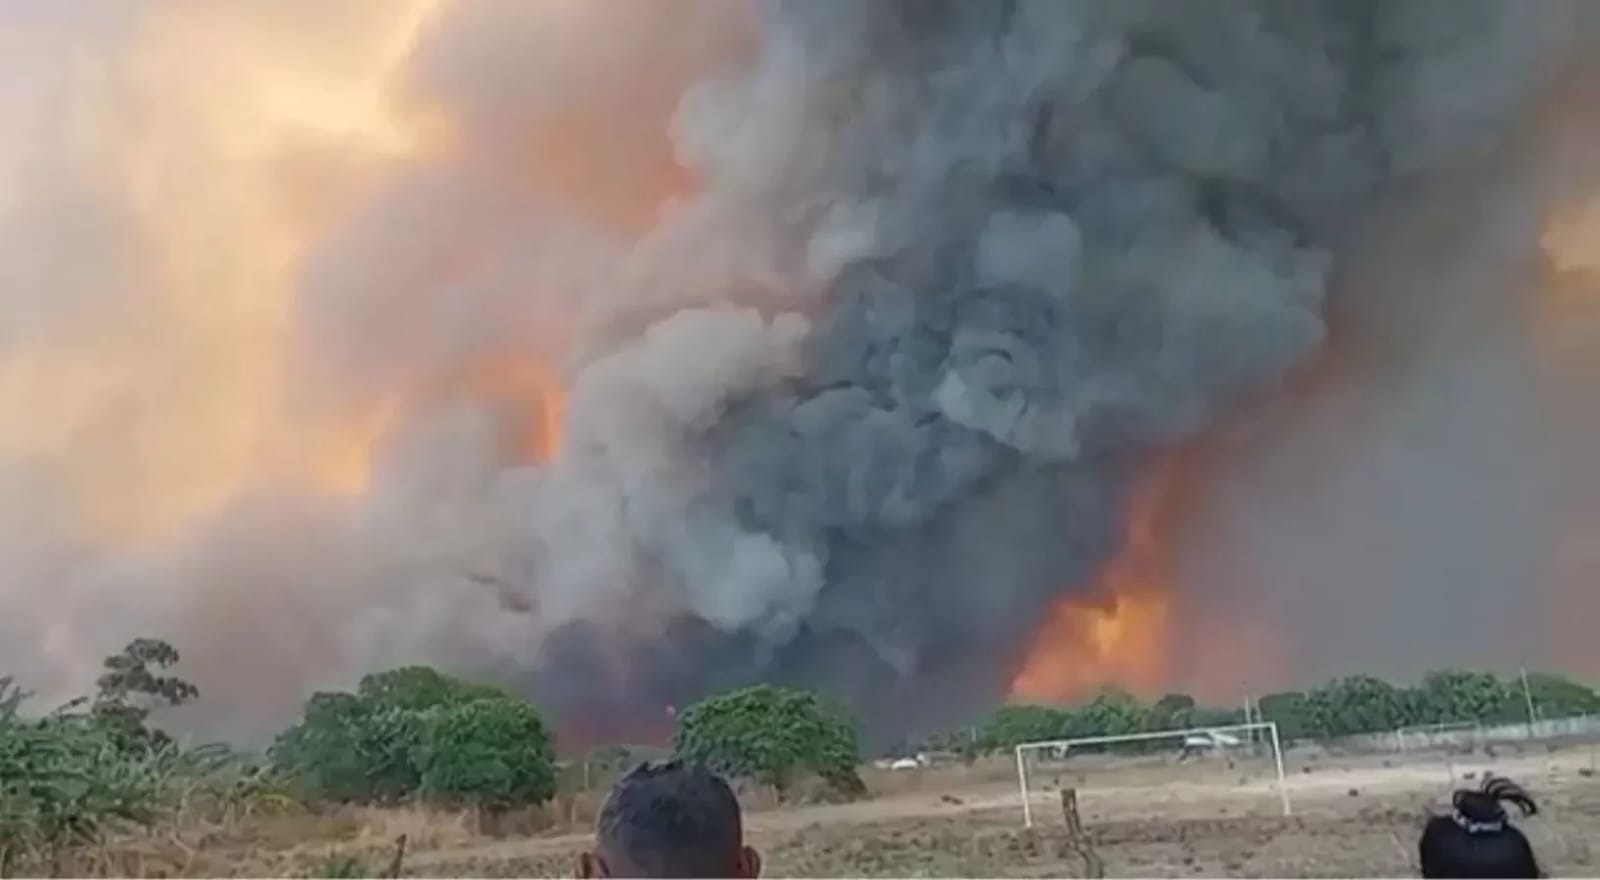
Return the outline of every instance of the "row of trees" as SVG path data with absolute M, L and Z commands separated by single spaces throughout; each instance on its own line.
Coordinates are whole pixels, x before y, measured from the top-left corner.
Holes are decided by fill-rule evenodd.
M 139 639 L 105 661 L 96 692 L 40 717 L 25 717 L 20 708 L 27 694 L 0 677 L 0 877 L 19 869 L 57 870 L 61 852 L 97 842 L 122 829 L 148 828 L 196 805 L 228 814 L 272 798 L 382 804 L 414 801 L 492 811 L 545 802 L 556 793 L 556 763 L 550 734 L 534 705 L 500 689 L 455 679 L 428 667 L 410 666 L 366 676 L 352 692 L 322 692 L 307 700 L 302 718 L 279 736 L 262 760 L 218 746 L 185 747 L 149 724 L 152 711 L 194 700 L 199 691 L 169 671 L 180 655 L 163 641 Z M 811 693 L 762 685 L 711 697 L 680 712 L 672 746 L 675 755 L 786 793 L 800 780 L 815 779 L 847 797 L 863 793 L 857 726 L 840 705 Z M 1314 689 L 1265 696 L 1258 702 L 1259 720 L 1275 721 L 1286 738 L 1326 738 L 1437 723 L 1474 722 L 1489 724 L 1526 720 L 1530 701 L 1548 718 L 1600 711 L 1600 695 L 1580 684 L 1549 674 L 1509 680 L 1480 672 L 1447 671 L 1430 674 L 1411 687 L 1362 676 L 1338 679 Z M 1149 703 L 1114 687 L 1077 706 L 1006 705 L 979 727 L 925 744 L 975 755 L 1009 748 L 1021 742 L 1231 724 L 1246 720 L 1244 710 L 1208 708 L 1179 693 Z
M 1413 686 L 1396 685 L 1370 676 L 1349 676 L 1303 692 L 1293 691 L 1268 695 L 1259 700 L 1260 720 L 1278 722 L 1281 734 L 1291 739 L 1308 738 L 1321 739 L 1419 726 L 1460 723 L 1501 724 L 1530 720 L 1530 708 L 1538 717 L 1557 718 L 1600 712 L 1600 697 L 1593 689 L 1557 675 L 1539 673 L 1517 678 L 1501 678 L 1486 672 L 1447 670 L 1430 673 Z
M 1124 735 L 1141 732 L 1231 724 L 1242 722 L 1242 710 L 1216 709 L 1200 706 L 1189 695 L 1171 694 L 1147 704 L 1121 688 L 1107 687 L 1087 702 L 1074 706 L 1010 705 L 1002 707 L 984 724 L 966 731 L 932 738 L 926 745 L 932 749 L 953 751 L 970 756 L 1008 749 L 1020 743 L 1065 738 Z
M 212 814 L 242 812 L 240 805 L 267 797 L 290 801 L 386 804 L 417 802 L 494 811 L 545 802 L 556 792 L 556 764 L 551 737 L 535 706 L 500 689 L 455 679 L 425 666 L 410 666 L 366 676 L 352 692 L 318 692 L 306 702 L 302 718 L 278 736 L 262 760 L 215 745 L 188 748 L 149 724 L 151 712 L 194 700 L 198 689 L 166 670 L 178 663 L 180 654 L 165 642 L 141 638 L 106 660 L 95 695 L 73 701 L 39 718 L 21 712 L 27 694 L 0 676 L 0 875 L 70 871 L 62 856 L 101 844 L 111 836 L 180 820 L 182 811 L 202 806 Z M 815 778 L 848 797 L 865 790 L 856 770 L 861 758 L 855 725 L 841 706 L 810 693 L 758 685 L 705 700 L 681 712 L 673 744 L 676 756 L 710 765 L 730 777 L 747 779 L 786 792 L 800 779 Z
M 273 767 L 295 782 L 305 797 L 338 802 L 389 803 L 419 799 L 432 803 L 494 810 L 545 802 L 556 792 L 555 761 L 550 737 L 533 706 L 498 689 L 465 683 L 427 667 L 411 666 L 366 676 L 353 693 L 317 693 L 307 703 L 303 719 L 279 736 L 269 754 Z M 817 777 L 847 795 L 864 790 L 855 769 L 861 757 L 855 726 L 841 707 L 808 692 L 758 686 L 710 698 L 680 713 L 674 739 L 674 755 L 706 764 L 731 777 L 748 779 L 786 792 L 799 777 Z
M 1260 698 L 1249 720 L 1276 722 L 1284 739 L 1326 739 L 1426 725 L 1461 723 L 1497 724 L 1527 721 L 1530 703 L 1540 717 L 1553 718 L 1600 712 L 1600 695 L 1584 685 L 1556 675 L 1528 674 L 1525 687 L 1521 678 L 1504 679 L 1487 672 L 1448 670 L 1430 673 L 1413 686 L 1398 685 L 1365 675 L 1342 678 L 1308 690 L 1275 693 Z M 1074 706 L 1017 705 L 1002 707 L 984 725 L 931 739 L 927 747 L 970 754 L 989 753 L 1033 741 L 1245 723 L 1245 709 L 1202 707 L 1189 695 L 1171 694 L 1149 704 L 1121 689 L 1107 688 L 1087 702 Z

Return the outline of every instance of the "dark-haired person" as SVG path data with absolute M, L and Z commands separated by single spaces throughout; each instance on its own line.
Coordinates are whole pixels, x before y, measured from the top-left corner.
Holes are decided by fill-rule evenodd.
M 743 842 L 741 809 L 731 789 L 721 777 L 697 765 L 675 761 L 641 765 L 618 781 L 609 794 L 597 820 L 595 848 L 580 856 L 580 877 L 753 878 L 760 874 L 760 854 Z
M 1523 817 L 1537 814 L 1537 805 L 1525 791 L 1506 778 L 1486 777 L 1480 789 L 1465 789 L 1454 792 L 1452 813 L 1431 818 L 1424 829 L 1419 845 L 1422 874 L 1425 878 L 1535 878 L 1542 876 L 1531 846 L 1522 832 L 1511 824 L 1505 804 L 1515 805 Z

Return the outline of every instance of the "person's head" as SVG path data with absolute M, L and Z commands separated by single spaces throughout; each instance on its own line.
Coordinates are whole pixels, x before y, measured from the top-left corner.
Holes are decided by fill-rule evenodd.
M 720 777 L 700 766 L 673 761 L 641 765 L 622 778 L 609 793 L 597 821 L 595 849 L 581 855 L 579 869 L 582 877 L 749 878 L 759 876 L 760 860 L 757 851 L 743 844 L 740 806 L 731 789 Z
M 1512 825 L 1505 804 L 1515 805 L 1523 817 L 1537 814 L 1537 805 L 1530 796 L 1509 779 L 1486 777 L 1480 790 L 1465 789 L 1454 792 L 1452 813 L 1431 818 L 1425 828 L 1419 844 L 1422 874 L 1426 878 L 1538 878 L 1541 873 L 1530 844 L 1521 831 Z

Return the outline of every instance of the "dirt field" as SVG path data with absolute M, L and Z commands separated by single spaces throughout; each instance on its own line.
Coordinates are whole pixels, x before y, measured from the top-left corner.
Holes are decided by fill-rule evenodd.
M 1083 819 L 1110 876 L 1415 876 L 1414 845 L 1427 809 L 1445 801 L 1452 777 L 1466 786 L 1490 769 L 1528 785 L 1543 802 L 1546 813 L 1523 824 L 1551 874 L 1594 875 L 1594 847 L 1600 846 L 1600 780 L 1594 776 L 1595 751 L 1590 746 L 1553 750 L 1542 747 L 1521 755 L 1447 757 L 1442 754 L 1347 759 L 1291 753 L 1287 769 L 1293 817 L 1282 817 L 1269 762 L 1173 764 L 1169 760 L 1068 762 L 1039 772 L 1044 789 L 1034 796 L 1036 829 L 1025 832 L 1010 764 L 877 774 L 873 788 L 898 790 L 863 803 L 753 811 L 748 824 L 772 876 L 1072 876 L 1081 873 L 1081 861 L 1063 850 L 1064 830 L 1056 788 L 1078 786 Z M 416 873 L 495 876 L 568 874 L 585 835 L 566 835 L 420 853 L 407 864 Z
M 1035 769 L 1034 831 L 1024 831 L 1013 765 L 1007 761 L 899 772 L 872 771 L 867 782 L 875 797 L 851 804 L 775 808 L 746 797 L 750 836 L 764 854 L 768 876 L 1013 876 L 1081 876 L 1082 861 L 1066 849 L 1058 789 L 1077 787 L 1084 824 L 1109 876 L 1415 876 L 1414 848 L 1426 812 L 1444 803 L 1453 785 L 1471 785 L 1489 770 L 1518 779 L 1538 797 L 1545 813 L 1522 823 L 1551 875 L 1596 875 L 1600 833 L 1600 785 L 1594 746 L 1556 748 L 1539 745 L 1521 753 L 1353 757 L 1291 752 L 1285 764 L 1293 817 L 1283 817 L 1270 761 L 1229 762 L 1219 759 L 1177 764 L 1169 757 L 1104 759 L 1087 756 Z M 149 871 L 156 873 L 328 876 L 387 871 L 394 838 L 404 832 L 411 843 L 402 870 L 412 876 L 571 876 L 594 804 L 568 802 L 568 830 L 486 837 L 470 832 L 463 818 L 376 809 L 344 818 L 336 829 L 327 817 L 304 817 L 272 833 L 257 827 L 251 837 L 205 843 L 192 862 Z M 120 873 L 146 873 L 119 859 Z

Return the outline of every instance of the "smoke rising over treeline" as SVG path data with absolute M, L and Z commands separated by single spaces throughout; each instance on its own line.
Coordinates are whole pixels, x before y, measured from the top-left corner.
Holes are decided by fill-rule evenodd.
M 90 4 L 24 3 L 5 13 L 34 48 L 7 56 L 5 288 L 0 292 L 1 572 L 0 662 L 45 687 L 63 686 L 129 634 L 169 636 L 194 663 L 209 722 L 236 732 L 270 728 L 308 692 L 386 663 L 424 661 L 501 677 L 594 736 L 660 724 L 664 708 L 721 685 L 760 679 L 805 683 L 848 696 L 881 728 L 935 724 L 997 699 L 1044 610 L 1116 551 L 1129 480 L 1160 450 L 1204 432 L 1246 397 L 1268 393 L 1325 342 L 1329 281 L 1379 203 L 1509 137 L 1565 53 L 1570 6 L 1477 0 L 1369 2 L 680 2 L 455 2 L 124 4 L 115 15 Z

